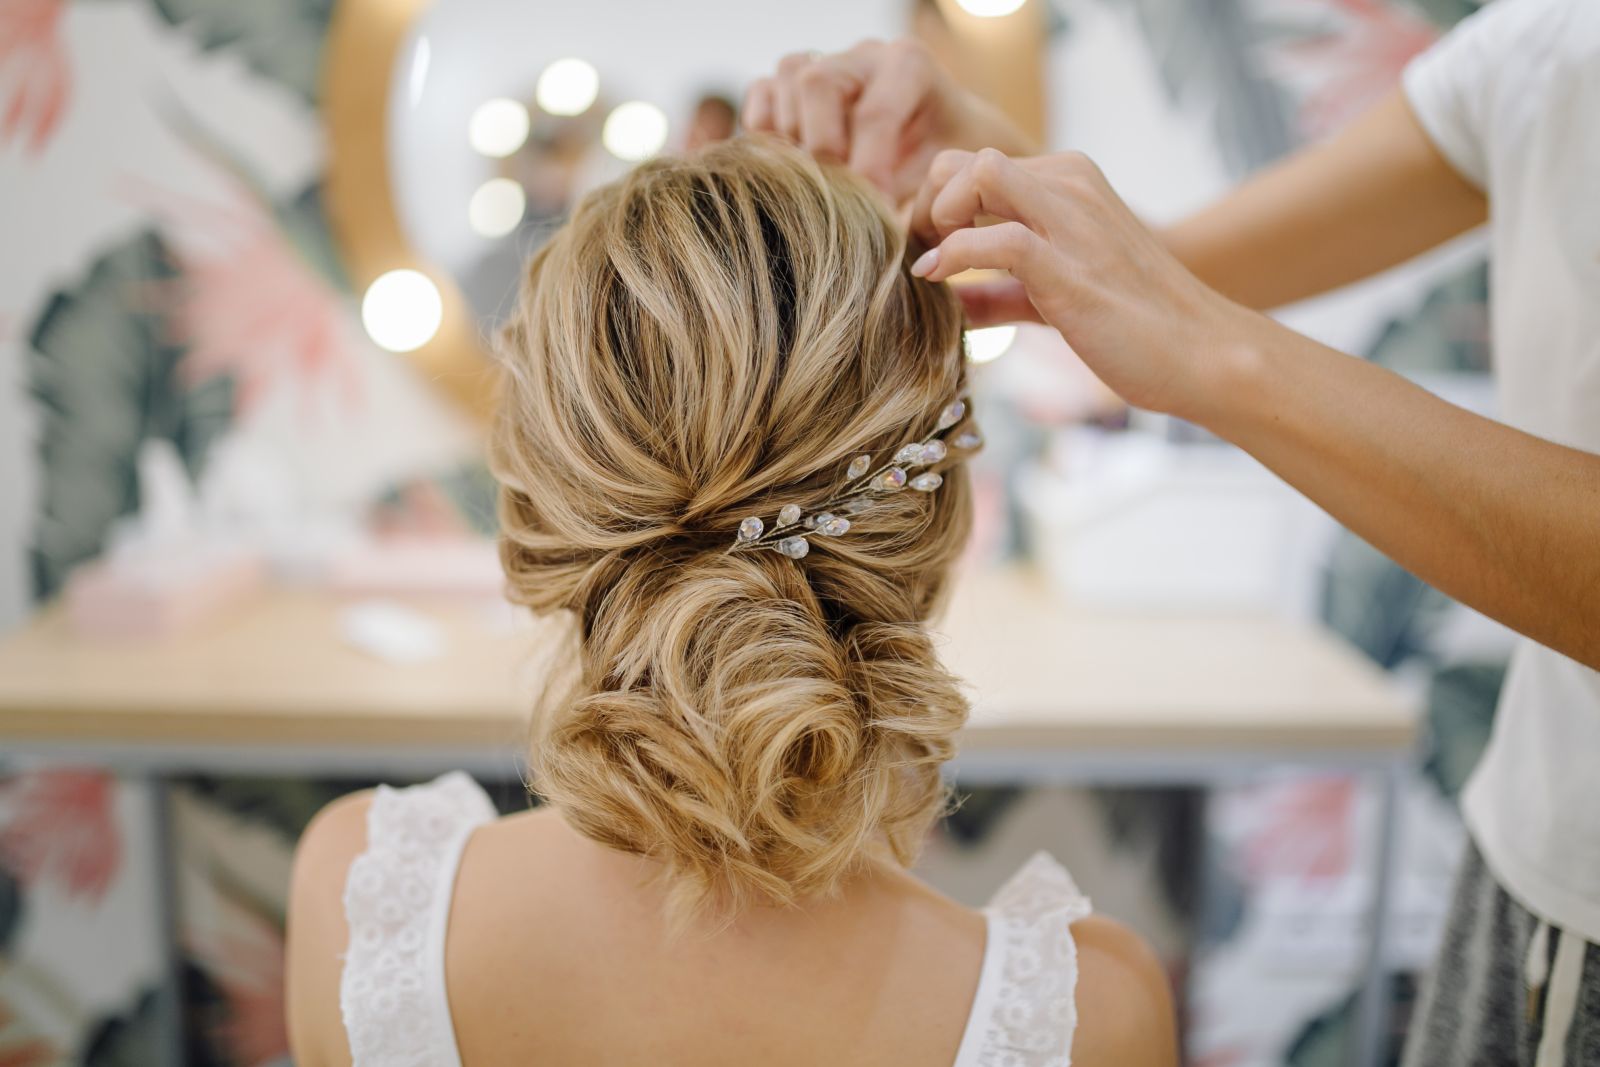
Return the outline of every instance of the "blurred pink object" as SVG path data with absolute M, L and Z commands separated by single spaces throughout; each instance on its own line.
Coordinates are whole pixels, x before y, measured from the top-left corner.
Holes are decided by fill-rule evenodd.
M 1355 811 L 1358 793 L 1357 781 L 1347 776 L 1319 776 L 1256 787 L 1250 794 L 1253 825 L 1241 843 L 1244 868 L 1251 882 L 1258 884 L 1271 878 L 1323 881 L 1347 876 L 1354 860 Z
M 1284 44 L 1270 45 L 1280 68 L 1311 76 L 1312 84 L 1301 104 L 1299 118 L 1303 133 L 1313 139 L 1326 136 L 1366 110 L 1398 85 L 1405 67 L 1413 57 L 1427 49 L 1440 35 L 1439 29 L 1406 4 L 1390 0 L 1320 0 L 1337 28 Z
M 64 1057 L 51 1045 L 44 1040 L 24 1034 L 0 1037 L 0 1067 L 49 1067 L 64 1062 Z M 5 1003 L 0 1003 L 0 1033 L 19 1021 Z
M 78 631 L 92 637 L 119 638 L 158 637 L 181 631 L 220 614 L 256 593 L 264 585 L 265 567 L 259 558 L 242 552 L 182 551 L 174 547 L 158 552 L 137 552 L 88 563 L 73 573 L 65 593 L 70 620 Z
M 115 777 L 98 769 L 57 768 L 23 773 L 0 782 L 0 791 L 11 801 L 9 820 L 0 826 L 0 859 L 27 886 L 49 874 L 63 887 L 67 899 L 82 898 L 97 904 L 109 890 L 122 863 L 123 844 L 115 812 Z M 0 1054 L 0 1067 L 9 1062 Z
M 226 919 L 227 929 L 206 931 L 199 937 L 191 937 L 190 947 L 200 965 L 219 987 L 224 1005 L 215 1029 L 216 1038 L 238 1064 L 268 1064 L 288 1061 L 289 1045 L 284 997 L 285 981 L 284 937 L 282 931 L 252 912 L 242 911 Z
M 337 593 L 355 596 L 381 596 L 432 595 L 469 598 L 499 598 L 503 593 L 504 579 L 495 542 L 485 539 L 393 539 L 373 541 L 332 560 L 327 583 Z
M 36 155 L 48 144 L 67 107 L 70 87 L 70 76 L 59 27 L 66 7 L 65 0 L 6 0 L 0 4 L 0 90 L 7 94 L 0 119 L 0 144 L 22 141 L 29 152 Z
M 336 389 L 340 407 L 355 408 L 363 401 L 358 339 L 352 331 L 348 301 L 306 258 L 259 195 L 239 176 L 218 171 L 228 198 L 210 199 L 174 192 L 134 179 L 128 190 L 141 208 L 158 215 L 182 268 L 179 278 L 155 284 L 153 296 L 171 311 L 172 340 L 188 348 L 179 370 L 189 384 L 199 384 L 219 376 L 230 376 L 235 382 L 235 413 L 248 414 L 275 390 L 287 384 L 298 392 L 308 414 L 318 409 L 310 402 L 316 388 L 324 384 Z

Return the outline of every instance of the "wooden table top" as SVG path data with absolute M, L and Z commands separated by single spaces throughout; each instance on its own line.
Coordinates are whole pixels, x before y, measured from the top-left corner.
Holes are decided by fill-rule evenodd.
M 352 648 L 341 636 L 340 601 L 324 591 L 275 589 L 198 629 L 164 640 L 100 642 L 76 636 L 60 608 L 48 609 L 0 642 L 0 740 L 96 744 L 116 743 L 440 746 L 515 744 L 522 736 L 539 670 L 539 648 L 550 648 L 548 624 L 511 625 L 481 604 L 409 602 L 437 623 L 445 641 L 442 657 L 398 666 Z M 970 684 L 975 707 L 963 748 L 1111 750 L 1398 750 L 1410 744 L 1416 727 L 1414 703 L 1342 641 L 1313 626 L 1248 614 L 1161 614 L 1091 610 L 1064 604 L 1034 571 L 1001 568 L 967 577 L 936 629 L 947 665 Z

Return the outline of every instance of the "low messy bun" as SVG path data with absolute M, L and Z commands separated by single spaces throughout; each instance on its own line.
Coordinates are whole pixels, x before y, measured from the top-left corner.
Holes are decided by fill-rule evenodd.
M 579 649 L 571 683 L 548 691 L 535 715 L 531 783 L 578 831 L 604 844 L 661 861 L 683 904 L 788 903 L 830 891 L 871 856 L 909 864 L 944 799 L 940 776 L 968 707 L 955 682 L 939 665 L 924 625 L 968 532 L 971 499 L 964 469 L 946 464 L 938 492 L 895 494 L 799 562 L 770 551 L 727 552 L 742 517 L 825 500 L 856 453 L 883 453 L 922 436 L 963 387 L 959 309 L 950 292 L 909 277 L 903 237 L 871 190 L 778 143 L 742 138 L 687 159 L 655 160 L 587 198 L 564 229 L 533 258 L 519 308 L 504 338 L 505 393 L 492 451 L 501 493 L 502 555 L 512 599 L 539 612 L 571 612 Z

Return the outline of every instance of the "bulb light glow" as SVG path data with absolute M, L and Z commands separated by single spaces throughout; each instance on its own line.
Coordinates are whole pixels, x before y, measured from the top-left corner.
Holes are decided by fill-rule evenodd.
M 665 143 L 668 131 L 668 121 L 664 113 L 655 105 L 641 101 L 631 101 L 620 105 L 608 115 L 602 130 L 602 141 L 606 149 L 619 158 L 632 163 L 654 156 Z
M 495 98 L 486 101 L 475 110 L 469 121 L 469 142 L 475 151 L 492 158 L 502 158 L 510 155 L 522 146 L 528 137 L 531 121 L 526 107 L 517 101 L 505 98 Z
M 1017 328 L 1014 324 L 994 327 L 974 329 L 966 331 L 965 336 L 968 358 L 972 363 L 987 363 L 998 358 L 1011 348 L 1017 335 Z
M 593 104 L 598 94 L 599 80 L 597 71 L 592 65 L 581 59 L 568 57 L 551 63 L 541 74 L 536 84 L 535 98 L 540 108 L 553 115 L 567 116 L 581 114 Z
M 419 348 L 434 337 L 442 322 L 442 300 L 439 290 L 425 275 L 413 270 L 403 269 L 388 272 L 377 278 L 367 289 L 362 299 L 361 314 L 364 329 L 376 344 L 391 352 L 407 352 Z
M 977 17 L 988 18 L 1001 17 L 1016 13 L 1027 0 L 956 0 L 959 7 L 967 13 Z
M 485 181 L 472 195 L 468 208 L 468 221 L 472 229 L 481 236 L 488 238 L 500 238 L 514 231 L 523 218 L 526 207 L 525 193 L 521 185 L 513 179 L 501 177 Z

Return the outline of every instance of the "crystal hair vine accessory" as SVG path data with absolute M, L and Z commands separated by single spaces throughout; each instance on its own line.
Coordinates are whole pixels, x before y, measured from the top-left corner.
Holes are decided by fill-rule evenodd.
M 946 442 L 944 435 L 967 416 L 967 401 L 959 398 L 942 409 L 934 429 L 917 441 L 903 445 L 887 461 L 875 466 L 872 454 L 860 454 L 849 461 L 841 487 L 808 515 L 798 504 L 783 504 L 770 527 L 761 517 L 751 516 L 741 520 L 731 551 L 769 549 L 795 560 L 803 559 L 810 551 L 810 537 L 840 537 L 851 529 L 852 519 L 871 509 L 877 501 L 906 489 L 930 494 L 942 485 L 944 476 L 933 470 L 914 471 L 941 463 L 954 451 L 973 453 L 984 444 L 981 435 L 970 427 Z

